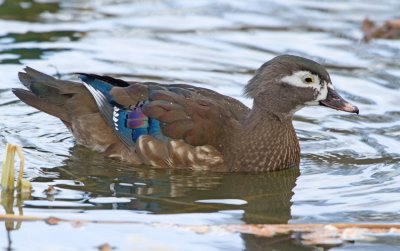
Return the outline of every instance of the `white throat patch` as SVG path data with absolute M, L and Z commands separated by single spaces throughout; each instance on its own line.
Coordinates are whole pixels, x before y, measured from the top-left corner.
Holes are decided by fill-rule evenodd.
M 309 105 L 310 106 L 314 105 L 318 105 L 320 100 L 323 100 L 327 98 L 328 90 L 328 85 L 332 88 L 331 84 L 324 81 L 321 82 L 321 80 L 318 75 L 312 73 L 308 71 L 298 71 L 292 74 L 293 75 L 283 77 L 281 80 L 283 82 L 296 87 L 305 88 L 311 88 L 315 90 L 316 98 L 313 100 L 305 103 L 305 105 Z M 307 82 L 307 80 L 310 80 L 311 78 L 312 82 Z

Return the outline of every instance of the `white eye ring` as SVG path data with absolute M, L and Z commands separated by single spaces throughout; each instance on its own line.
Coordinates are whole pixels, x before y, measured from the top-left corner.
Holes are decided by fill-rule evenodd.
M 313 84 L 315 81 L 313 76 L 309 75 L 308 75 L 304 77 L 303 80 L 306 84 Z

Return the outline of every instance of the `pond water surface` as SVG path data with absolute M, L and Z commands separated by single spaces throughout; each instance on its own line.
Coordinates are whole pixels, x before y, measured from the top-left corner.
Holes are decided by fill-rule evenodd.
M 2 159 L 6 142 L 23 145 L 27 166 L 25 177 L 32 182 L 34 191 L 31 198 L 14 208 L 14 212 L 23 211 L 23 215 L 98 220 L 132 220 L 144 223 L 135 225 L 107 224 L 93 224 L 74 226 L 67 224 L 49 225 L 42 222 L 23 222 L 19 229 L 7 234 L 6 227 L 0 227 L 0 248 L 8 250 L 44 250 L 96 250 L 100 244 L 107 243 L 120 250 L 315 250 L 285 236 L 272 239 L 229 233 L 200 234 L 146 225 L 150 222 L 199 225 L 213 224 L 252 223 L 400 222 L 400 41 L 376 40 L 366 44 L 362 40 L 361 24 L 365 16 L 381 22 L 400 14 L 400 5 L 397 0 L 367 1 L 262 0 L 244 1 L 112 0 L 38 1 L 24 0 L 0 0 L 0 146 Z M 109 159 L 75 144 L 71 135 L 59 120 L 25 105 L 12 94 L 11 88 L 21 87 L 16 74 L 26 65 L 65 79 L 76 79 L 74 72 L 105 74 L 131 80 L 148 80 L 166 83 L 187 83 L 213 89 L 236 98 L 251 106 L 251 101 L 241 97 L 243 86 L 262 63 L 281 53 L 290 53 L 315 59 L 327 66 L 335 86 L 345 98 L 358 106 L 362 112 L 357 116 L 319 107 L 303 109 L 295 116 L 295 125 L 302 149 L 300 169 L 261 174 L 224 174 L 205 172 L 160 170 L 145 166 L 135 167 Z M 332 250 L 400 250 L 399 238 L 385 238 L 370 242 L 360 242 L 332 248 Z M 49 184 L 56 188 L 55 194 L 45 194 Z

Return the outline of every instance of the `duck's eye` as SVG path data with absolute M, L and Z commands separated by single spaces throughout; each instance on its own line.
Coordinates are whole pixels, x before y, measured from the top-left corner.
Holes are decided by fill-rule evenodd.
M 303 80 L 307 83 L 313 83 L 314 81 L 314 79 L 310 76 L 308 76 Z

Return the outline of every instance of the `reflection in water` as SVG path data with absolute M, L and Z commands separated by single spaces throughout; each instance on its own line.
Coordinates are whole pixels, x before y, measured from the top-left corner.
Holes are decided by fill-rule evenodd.
M 2 49 L 0 52 L 0 64 L 21 64 L 25 60 L 31 60 L 38 59 L 42 58 L 45 54 L 65 51 L 68 49 L 62 48 L 54 48 L 48 49 L 39 47 L 39 42 L 53 42 L 58 40 L 77 41 L 81 37 L 83 33 L 79 32 L 71 31 L 58 31 L 54 32 L 27 32 L 22 34 L 18 33 L 11 33 L 7 34 L 7 39 L 14 45 L 7 49 Z M 25 43 L 33 43 L 28 49 L 24 43 Z M 0 36 L 0 40 L 4 37 Z
M 8 214 L 15 214 L 15 210 L 14 206 L 16 207 L 18 211 L 18 215 L 23 215 L 23 200 L 26 199 L 30 199 L 30 195 L 25 193 L 23 194 L 18 193 L 14 193 L 14 190 L 10 191 L 4 191 L 0 189 L 0 193 L 1 197 L 0 199 L 0 203 L 3 208 L 5 213 Z M 4 249 L 8 251 L 13 251 L 12 245 L 11 234 L 12 231 L 19 230 L 22 226 L 22 221 L 13 221 L 5 220 L 4 223 L 4 228 L 7 233 L 7 247 Z M 0 229 L 2 229 L 1 225 Z
M 291 250 L 301 251 L 312 250 L 316 250 L 315 247 L 305 246 L 298 241 L 292 238 L 288 235 L 284 235 L 271 238 L 265 238 L 259 237 L 252 235 L 241 235 L 245 241 L 246 250 L 255 251 L 273 251 L 280 250 L 284 251 Z
M 295 168 L 278 172 L 254 174 L 227 174 L 204 172 L 196 172 L 180 170 L 164 170 L 147 167 L 135 168 L 120 162 L 108 159 L 83 147 L 76 146 L 71 149 L 71 157 L 65 161 L 65 165 L 49 169 L 44 169 L 45 175 L 49 177 L 57 176 L 57 180 L 74 180 L 84 185 L 69 185 L 61 184 L 56 187 L 82 191 L 89 193 L 91 198 L 112 196 L 121 197 L 135 197 L 134 203 L 129 204 L 121 203 L 116 209 L 146 210 L 155 213 L 209 212 L 221 210 L 236 209 L 244 210 L 243 219 L 246 223 L 287 223 L 291 217 L 290 213 L 291 199 L 296 179 L 299 174 L 299 169 Z M 220 199 L 228 198 L 245 200 L 248 204 L 240 205 L 212 204 L 196 203 L 197 200 Z M 51 182 L 55 179 L 43 176 L 33 179 L 33 182 Z M 102 205 L 106 208 L 111 206 Z
M 290 169 L 271 173 L 249 174 L 226 174 L 222 176 L 219 185 L 207 191 L 195 190 L 186 195 L 195 200 L 206 199 L 221 199 L 230 198 L 241 199 L 247 202 L 244 206 L 236 207 L 244 210 L 243 220 L 247 223 L 287 223 L 291 217 L 290 210 L 291 204 L 290 200 L 293 194 L 292 189 L 294 188 L 296 179 L 300 173 L 298 168 Z
M 59 180 L 74 180 L 80 186 L 70 185 L 57 185 L 56 188 L 60 188 L 83 191 L 88 193 L 87 199 L 98 197 L 133 197 L 138 198 L 130 203 L 99 204 L 93 209 L 105 208 L 138 210 L 143 210 L 159 214 L 202 212 L 214 212 L 222 210 L 243 210 L 242 220 L 247 223 L 287 223 L 291 216 L 290 212 L 292 192 L 297 178 L 300 173 L 298 168 L 269 173 L 251 174 L 226 174 L 206 172 L 195 172 L 180 170 L 161 170 L 148 167 L 134 168 L 117 161 L 108 159 L 83 147 L 77 146 L 71 148 L 71 155 L 62 166 L 49 169 L 44 169 L 45 175 L 34 179 L 33 182 L 51 182 Z M 310 250 L 310 248 L 302 246 L 288 236 L 280 236 L 272 238 L 262 238 L 249 235 L 241 235 L 248 250 L 268 250 L 292 248 L 299 250 Z M 198 203 L 194 201 L 212 199 L 217 200 L 231 198 L 244 200 L 248 204 L 241 205 L 211 204 Z M 56 194 L 54 198 L 59 201 Z
M 59 3 L 47 1 L 22 0 L 21 0 L 4 0 L 0 2 L 0 19 L 32 21 L 37 21 L 43 12 L 57 12 L 59 9 Z

